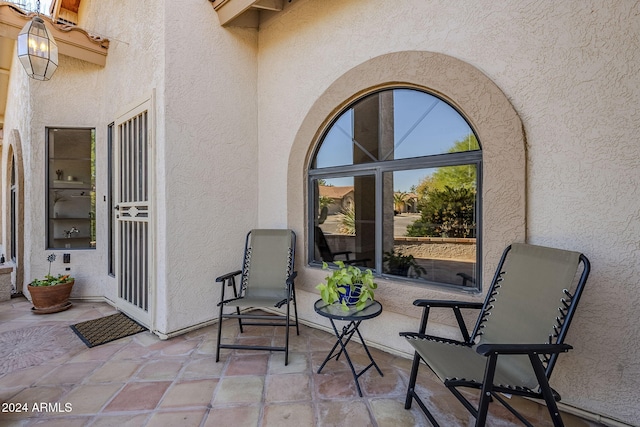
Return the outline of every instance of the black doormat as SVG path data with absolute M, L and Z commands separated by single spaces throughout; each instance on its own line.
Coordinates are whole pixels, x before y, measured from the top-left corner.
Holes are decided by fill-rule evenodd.
M 120 312 L 115 314 L 104 317 L 75 324 L 70 326 L 71 328 L 88 347 L 93 347 L 142 332 L 147 330 L 147 329 Z

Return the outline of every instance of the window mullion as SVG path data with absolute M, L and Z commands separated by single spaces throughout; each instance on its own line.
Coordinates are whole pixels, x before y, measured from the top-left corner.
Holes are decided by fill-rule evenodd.
M 383 175 L 382 168 L 378 167 L 375 172 L 376 187 L 375 190 L 376 199 L 375 212 L 375 258 L 374 263 L 375 271 L 381 274 L 383 270 L 382 260 L 383 248 L 383 218 L 384 214 L 383 209 L 384 205 L 383 200 Z

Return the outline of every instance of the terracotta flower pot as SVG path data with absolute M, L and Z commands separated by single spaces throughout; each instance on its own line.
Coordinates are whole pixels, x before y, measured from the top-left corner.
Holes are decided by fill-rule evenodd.
M 42 314 L 53 313 L 63 311 L 71 307 L 69 299 L 74 284 L 74 280 L 68 283 L 51 286 L 34 286 L 28 285 L 28 289 L 31 296 L 34 307 L 32 309 L 33 313 Z

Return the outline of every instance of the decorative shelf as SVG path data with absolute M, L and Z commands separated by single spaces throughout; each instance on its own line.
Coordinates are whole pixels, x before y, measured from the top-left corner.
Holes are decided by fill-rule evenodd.
M 84 185 L 84 182 L 82 181 L 77 181 L 71 180 L 73 181 L 65 180 L 53 180 L 54 184 L 73 185 Z

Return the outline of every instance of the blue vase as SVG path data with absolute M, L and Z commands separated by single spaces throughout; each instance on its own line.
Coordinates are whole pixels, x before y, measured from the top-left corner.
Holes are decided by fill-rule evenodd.
M 341 305 L 344 300 L 347 306 L 355 306 L 359 299 L 361 292 L 361 285 L 343 285 L 342 288 L 346 291 L 344 294 L 339 292 L 339 302 Z

